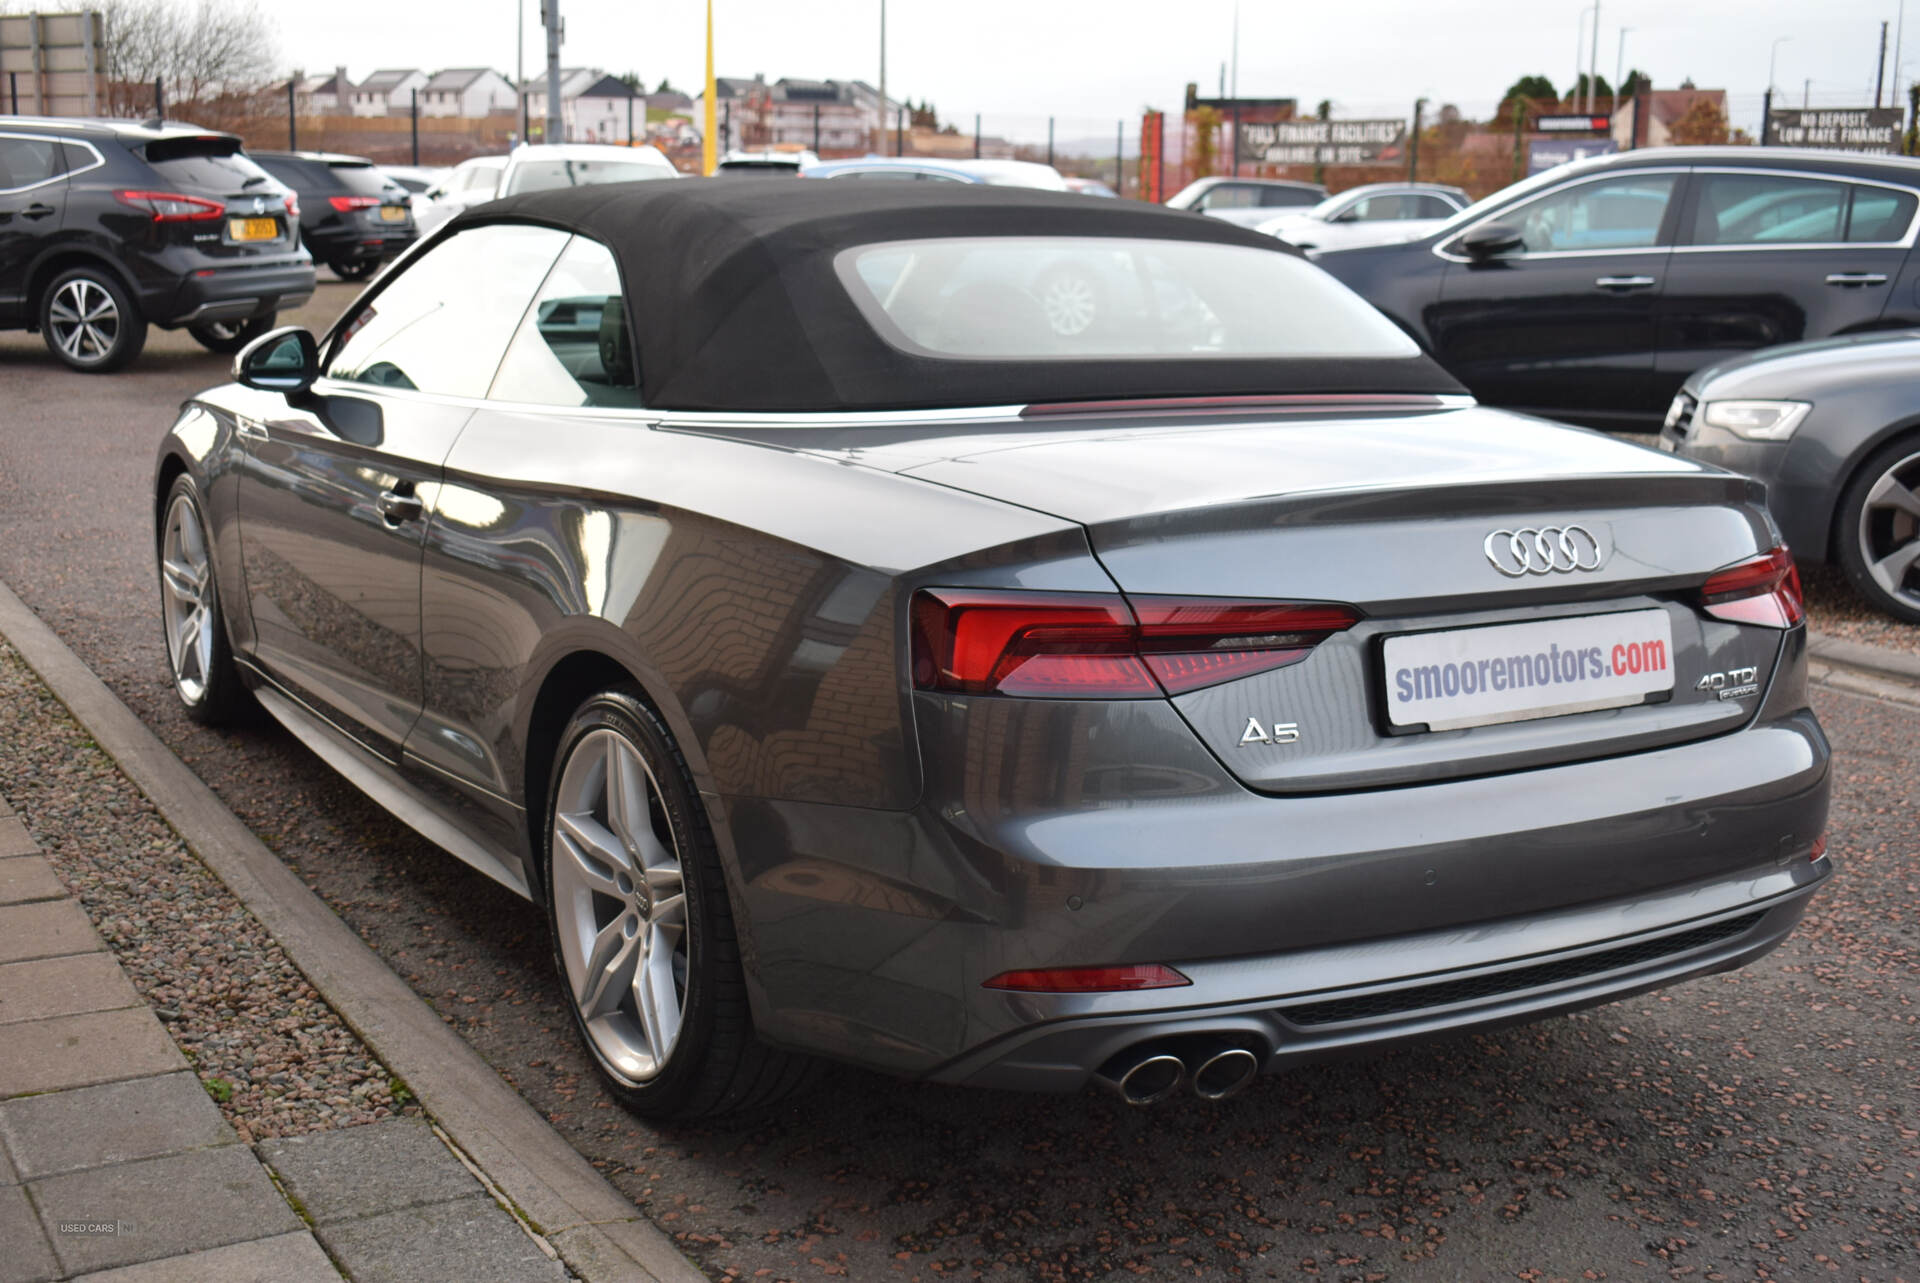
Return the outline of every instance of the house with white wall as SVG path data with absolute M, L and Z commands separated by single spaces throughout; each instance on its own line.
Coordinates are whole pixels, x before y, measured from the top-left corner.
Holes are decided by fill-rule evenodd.
M 517 112 L 516 94 L 510 80 L 492 68 L 455 68 L 440 71 L 431 77 L 420 92 L 420 111 L 423 116 L 476 118 L 495 113 L 512 114 Z
M 565 138 L 552 141 L 619 143 L 629 142 L 629 120 L 634 142 L 646 139 L 646 98 L 623 81 L 597 68 L 561 69 L 561 109 Z M 539 129 L 547 116 L 548 81 L 545 75 L 527 80 L 528 116 L 532 129 Z
M 353 115 L 366 117 L 410 114 L 412 107 L 412 91 L 425 89 L 429 78 L 417 69 L 384 69 L 376 71 L 354 89 L 352 96 Z

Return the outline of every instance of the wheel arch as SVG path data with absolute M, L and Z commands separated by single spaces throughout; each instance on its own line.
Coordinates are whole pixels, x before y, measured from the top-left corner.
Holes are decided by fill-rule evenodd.
M 1821 550 L 1823 562 L 1837 565 L 1842 542 L 1847 536 L 1843 528 L 1845 516 L 1841 502 L 1870 459 L 1890 443 L 1911 436 L 1920 445 L 1920 413 L 1913 413 L 1896 420 L 1864 438 L 1850 453 L 1842 466 L 1835 470 L 1833 484 L 1829 494 L 1829 517 L 1825 527 L 1827 546 Z
M 44 294 L 58 275 L 65 270 L 82 266 L 103 268 L 110 273 L 128 296 L 135 308 L 139 309 L 139 290 L 130 273 L 106 254 L 94 249 L 68 244 L 52 249 L 29 269 L 25 302 L 30 328 L 37 331 L 39 327 L 41 306 Z

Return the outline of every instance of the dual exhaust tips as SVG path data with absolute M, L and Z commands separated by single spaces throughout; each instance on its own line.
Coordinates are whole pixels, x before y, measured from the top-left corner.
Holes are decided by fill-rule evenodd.
M 1187 1085 L 1200 1100 L 1221 1101 L 1239 1093 L 1257 1076 L 1263 1059 L 1247 1046 L 1220 1042 L 1205 1042 L 1176 1049 L 1164 1044 L 1144 1044 L 1121 1052 L 1098 1071 L 1095 1078 L 1129 1104 L 1142 1107 L 1161 1102 Z

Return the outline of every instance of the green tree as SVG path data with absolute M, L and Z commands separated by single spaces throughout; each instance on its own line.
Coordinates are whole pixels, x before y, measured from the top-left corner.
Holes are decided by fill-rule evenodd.
M 1558 96 L 1554 86 L 1550 79 L 1542 75 L 1527 75 L 1521 77 L 1508 88 L 1502 96 L 1502 103 L 1517 98 L 1531 100 L 1557 100 Z
M 1729 141 L 1728 121 L 1723 110 L 1713 98 L 1705 94 L 1697 96 L 1689 108 L 1671 128 L 1669 138 L 1674 145 L 1698 145 L 1721 144 Z
M 637 73 L 630 70 L 614 77 L 620 82 L 626 85 L 629 89 L 641 94 L 645 93 L 644 85 Z
M 1622 98 L 1633 96 L 1652 89 L 1651 77 L 1637 68 L 1628 72 L 1621 85 L 1619 91 Z
M 669 78 L 663 77 L 654 91 L 655 93 L 662 94 L 677 92 L 671 84 Z
M 1565 96 L 1564 101 L 1584 101 L 1587 91 L 1588 77 L 1586 73 L 1581 73 L 1576 81 Z M 1596 76 L 1593 81 L 1595 92 L 1595 100 L 1606 99 L 1611 100 L 1613 91 L 1604 76 Z

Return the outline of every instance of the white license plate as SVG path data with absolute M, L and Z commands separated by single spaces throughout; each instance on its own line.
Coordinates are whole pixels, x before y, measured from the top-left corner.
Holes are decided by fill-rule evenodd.
M 1422 726 L 1437 731 L 1540 718 L 1638 704 L 1649 694 L 1671 690 L 1675 684 L 1671 618 L 1661 608 L 1389 637 L 1384 644 L 1386 703 L 1394 727 Z

